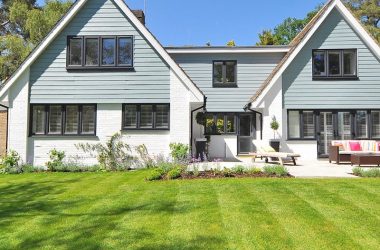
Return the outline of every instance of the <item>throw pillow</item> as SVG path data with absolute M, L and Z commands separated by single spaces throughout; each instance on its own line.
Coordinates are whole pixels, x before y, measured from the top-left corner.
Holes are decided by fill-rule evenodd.
M 362 151 L 362 150 L 361 146 L 359 142 L 349 142 L 350 147 L 351 151 Z

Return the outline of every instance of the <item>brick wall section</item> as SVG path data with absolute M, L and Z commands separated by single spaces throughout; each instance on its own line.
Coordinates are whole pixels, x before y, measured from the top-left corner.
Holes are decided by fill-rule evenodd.
M 7 118 L 8 120 L 7 111 L 5 110 L 0 110 L 0 156 L 4 156 L 6 154 L 7 136 Z

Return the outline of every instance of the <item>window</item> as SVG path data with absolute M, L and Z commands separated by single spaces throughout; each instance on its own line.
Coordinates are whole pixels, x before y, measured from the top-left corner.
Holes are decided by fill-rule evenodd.
M 137 129 L 146 130 L 169 130 L 170 124 L 170 104 L 124 104 L 123 107 L 123 126 L 122 124 L 124 130 L 139 130 Z
M 237 62 L 235 61 L 214 61 L 213 66 L 213 86 L 216 87 L 236 87 L 237 85 Z
M 236 129 L 236 125 L 237 115 L 235 114 L 212 113 L 211 113 L 207 113 L 206 115 L 206 119 L 205 134 L 210 135 L 232 134 L 236 134 L 237 133 Z
M 367 111 L 357 111 L 356 114 L 356 138 L 361 139 L 369 138 L 368 137 L 368 120 Z
M 67 69 L 98 69 L 131 68 L 133 67 L 133 37 L 129 36 L 108 36 L 104 37 L 96 36 L 81 36 L 77 37 L 68 37 L 68 42 Z
M 371 127 L 372 134 L 372 138 L 380 138 L 380 111 L 372 111 L 371 114 L 371 121 L 372 129 Z
M 291 139 L 314 139 L 316 138 L 315 127 L 315 115 L 314 111 L 301 111 L 298 110 L 294 111 L 288 111 L 288 138 Z
M 314 50 L 312 59 L 313 65 L 313 79 L 335 79 L 339 78 L 350 79 L 357 79 L 357 50 L 349 49 L 351 50 Z
M 31 135 L 95 135 L 96 111 L 96 105 L 76 105 L 70 104 L 68 105 L 31 105 Z

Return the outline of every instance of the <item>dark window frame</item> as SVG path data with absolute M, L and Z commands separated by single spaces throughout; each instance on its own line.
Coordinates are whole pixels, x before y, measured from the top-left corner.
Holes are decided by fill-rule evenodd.
M 213 87 L 216 88 L 234 88 L 238 87 L 237 81 L 238 83 L 237 74 L 237 60 L 213 60 L 212 65 L 213 69 L 212 70 L 212 77 Z M 230 62 L 234 63 L 235 69 L 234 75 L 235 79 L 235 82 L 233 83 L 228 83 L 226 80 L 226 73 L 227 69 L 226 64 L 227 63 Z M 223 82 L 221 83 L 215 82 L 215 76 L 214 78 L 215 70 L 215 64 L 218 63 L 223 63 L 222 72 L 222 80 Z
M 313 49 L 312 52 L 312 76 L 313 80 L 357 80 L 359 79 L 358 74 L 358 50 L 356 49 Z M 356 63 L 355 74 L 353 75 L 348 74 L 344 74 L 344 52 L 355 52 L 356 59 Z M 340 74 L 338 75 L 329 75 L 329 60 L 328 56 L 330 52 L 339 52 L 340 54 L 340 63 L 339 61 L 340 69 Z M 314 53 L 317 52 L 324 52 L 324 56 L 325 66 L 326 76 L 314 75 L 315 70 L 314 59 Z
M 304 141 L 317 140 L 319 135 L 319 114 L 322 112 L 332 112 L 334 121 L 335 121 L 335 117 L 337 113 L 342 112 L 346 112 L 350 113 L 351 126 L 352 140 L 380 140 L 380 137 L 374 137 L 372 134 L 372 124 L 373 120 L 372 115 L 372 111 L 376 111 L 380 112 L 380 109 L 287 109 L 287 141 Z M 293 138 L 289 137 L 289 111 L 297 111 L 300 113 L 306 111 L 313 111 L 314 115 L 315 131 L 315 138 L 311 139 L 307 138 L 302 138 L 303 134 L 302 130 L 303 126 L 303 118 L 304 117 L 300 116 L 300 128 L 301 132 L 300 134 L 300 138 Z M 356 119 L 356 113 L 359 111 L 366 111 L 367 119 L 367 132 L 368 136 L 365 138 L 357 138 L 358 130 Z M 334 138 L 336 135 L 336 128 L 334 128 Z
M 209 112 L 205 114 L 207 115 L 211 115 L 213 116 L 214 124 L 217 124 L 217 116 L 219 115 L 223 115 L 224 125 L 223 133 L 217 133 L 217 126 L 215 126 L 215 131 L 210 132 L 212 133 L 207 133 L 206 128 L 207 127 L 206 120 L 204 126 L 205 127 L 205 131 L 204 135 L 208 136 L 213 135 L 237 135 L 238 133 L 238 127 L 237 129 L 238 123 L 238 117 L 240 113 L 228 112 Z M 232 115 L 234 116 L 235 132 L 227 132 L 227 117 L 228 115 Z
M 122 106 L 122 130 L 125 131 L 170 131 L 170 104 L 168 103 L 124 103 Z M 157 128 L 156 125 L 156 107 L 159 105 L 164 105 L 168 106 L 168 127 L 166 128 Z M 142 128 L 140 127 L 141 117 L 141 106 L 143 106 L 144 105 L 152 105 L 152 113 L 153 121 L 152 128 Z M 136 106 L 136 120 L 137 118 L 136 124 L 136 128 L 129 128 L 125 127 L 125 107 L 128 106 Z
M 87 36 L 67 36 L 66 62 L 66 69 L 69 70 L 134 70 L 134 60 L 135 40 L 134 36 L 129 35 L 111 36 L 98 36 L 91 35 Z M 115 39 L 115 53 L 114 58 L 115 60 L 113 65 L 103 65 L 102 62 L 102 38 L 111 38 Z M 118 65 L 119 49 L 119 38 L 126 38 L 131 39 L 132 43 L 131 50 L 132 52 L 131 65 L 124 64 Z M 85 59 L 86 51 L 85 40 L 88 38 L 98 38 L 98 65 L 86 65 Z M 82 65 L 70 65 L 70 38 L 81 39 L 81 49 Z
M 287 110 L 287 140 L 289 141 L 296 140 L 309 141 L 313 141 L 317 139 L 317 119 L 316 112 L 315 110 L 305 109 L 302 110 L 298 109 L 291 109 Z M 303 129 L 304 125 L 303 112 L 313 112 L 314 128 L 314 137 L 312 138 L 305 138 Z M 291 111 L 298 111 L 299 115 L 299 120 L 300 124 L 299 125 L 300 133 L 300 137 L 298 138 L 294 138 L 290 137 L 290 131 L 289 120 L 290 122 L 289 116 L 289 112 L 293 112 Z
M 35 136 L 37 137 L 44 136 L 55 137 L 53 136 L 63 137 L 61 136 L 68 137 L 76 137 L 80 136 L 81 137 L 96 136 L 97 126 L 97 104 L 62 104 L 58 103 L 56 104 L 30 104 L 30 108 L 29 137 Z M 66 126 L 66 106 L 78 106 L 79 117 L 78 122 L 78 132 L 75 134 L 72 133 L 70 134 L 65 133 Z M 88 133 L 82 134 L 82 112 L 83 106 L 94 106 L 94 133 Z M 32 128 L 33 120 L 33 106 L 44 106 L 45 112 L 45 129 L 44 133 L 33 133 L 33 126 Z M 49 133 L 49 117 L 50 119 L 49 108 L 51 106 L 61 106 L 61 132 L 56 134 Z

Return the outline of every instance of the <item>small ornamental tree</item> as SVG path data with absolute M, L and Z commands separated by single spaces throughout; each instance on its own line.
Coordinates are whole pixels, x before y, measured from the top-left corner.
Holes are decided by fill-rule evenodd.
M 276 135 L 277 131 L 279 128 L 279 124 L 275 116 L 272 117 L 272 122 L 271 120 L 270 126 L 274 133 L 274 139 L 276 139 Z

